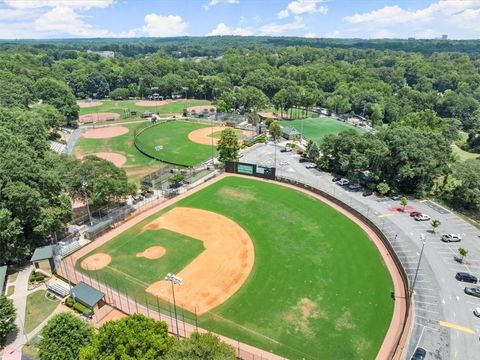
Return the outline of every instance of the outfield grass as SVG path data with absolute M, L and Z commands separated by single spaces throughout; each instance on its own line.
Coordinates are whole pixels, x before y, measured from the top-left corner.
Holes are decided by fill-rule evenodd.
M 75 156 L 93 154 L 97 152 L 113 152 L 120 153 L 126 156 L 127 160 L 123 167 L 132 180 L 138 180 L 143 176 L 160 168 L 165 166 L 165 164 L 153 159 L 152 159 L 138 151 L 134 145 L 134 132 L 136 128 L 148 125 L 150 123 L 142 123 L 138 124 L 131 124 L 121 125 L 129 129 L 128 133 L 117 137 L 106 139 L 91 139 L 80 137 L 75 146 L 74 151 Z
M 208 160 L 212 155 L 212 149 L 211 145 L 204 145 L 192 142 L 188 138 L 188 134 L 192 131 L 203 128 L 208 126 L 196 123 L 181 121 L 169 121 L 161 123 L 142 132 L 137 139 L 137 144 L 146 154 L 168 162 L 186 166 L 193 166 Z M 154 148 L 158 146 L 163 146 L 159 152 Z
M 33 330 L 52 313 L 59 304 L 59 300 L 52 300 L 45 298 L 46 290 L 39 290 L 32 293 L 27 296 L 24 331 L 28 334 Z
M 337 134 L 341 132 L 346 130 L 353 129 L 359 131 L 363 131 L 347 123 L 339 121 L 335 119 L 327 117 L 321 117 L 319 118 L 310 118 L 302 120 L 283 120 L 278 122 L 283 126 L 290 126 L 295 128 L 302 133 L 304 137 L 318 144 L 320 144 L 324 137 L 330 134 Z
M 166 265 L 161 271 L 134 264 L 137 260 L 133 253 L 157 242 L 163 238 L 163 232 L 138 232 L 141 227 L 176 206 L 192 207 L 213 211 L 234 220 L 247 231 L 255 245 L 255 261 L 253 270 L 243 287 L 226 302 L 199 318 L 199 326 L 292 359 L 373 359 L 378 352 L 391 320 L 394 304 L 390 294 L 393 288 L 390 276 L 375 246 L 356 224 L 332 208 L 310 196 L 275 184 L 230 176 L 151 216 L 94 252 L 109 251 L 113 256 L 111 265 L 100 273 L 100 277 L 107 277 L 132 293 L 141 301 L 145 296 L 145 283 L 161 280 L 167 271 Z M 156 269 L 163 262 L 170 262 L 168 272 L 180 270 L 187 258 L 183 252 L 175 253 L 167 250 L 167 254 L 154 265 Z M 177 246 L 184 236 L 177 234 L 163 246 Z M 128 277 L 109 269 L 116 263 L 128 271 Z M 185 246 L 178 246 L 179 250 L 186 251 Z
M 185 101 L 181 100 L 160 106 L 138 106 L 134 104 L 140 100 L 128 100 L 122 101 L 108 100 L 102 101 L 102 105 L 94 107 L 80 108 L 80 115 L 89 114 L 99 112 L 112 112 L 120 114 L 120 116 L 124 117 L 124 109 L 128 108 L 131 111 L 136 111 L 139 117 L 142 111 L 159 112 L 160 114 L 177 113 L 182 113 L 185 106 L 189 107 L 194 106 L 211 104 L 210 102 L 205 100 L 197 100 L 193 99 Z

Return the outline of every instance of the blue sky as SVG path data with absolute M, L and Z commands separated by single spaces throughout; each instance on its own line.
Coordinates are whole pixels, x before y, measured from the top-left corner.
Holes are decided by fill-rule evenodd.
M 148 36 L 159 37 L 188 35 L 193 36 L 218 35 L 256 35 L 354 38 L 434 38 L 444 34 L 454 39 L 467 39 L 480 38 L 480 0 L 384 0 L 176 0 L 0 0 L 0 39 L 21 38 L 127 37 Z

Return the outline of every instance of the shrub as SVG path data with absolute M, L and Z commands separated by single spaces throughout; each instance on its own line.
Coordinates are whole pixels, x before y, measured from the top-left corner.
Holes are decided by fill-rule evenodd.
M 65 305 L 70 308 L 74 305 L 74 302 L 72 298 L 70 297 L 68 297 L 65 301 Z
M 82 304 L 78 302 L 75 302 L 73 305 L 73 309 L 82 314 L 87 315 L 91 313 L 91 310 Z

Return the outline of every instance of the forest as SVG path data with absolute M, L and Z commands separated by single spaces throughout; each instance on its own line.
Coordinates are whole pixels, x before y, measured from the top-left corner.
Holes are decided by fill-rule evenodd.
M 300 108 L 306 111 L 322 106 L 337 114 L 355 114 L 365 117 L 376 130 L 375 134 L 342 133 L 325 139 L 319 146 L 323 154 L 319 161 L 325 169 L 339 171 L 354 179 L 367 170 L 379 181 L 386 181 L 392 189 L 423 197 L 433 196 L 456 208 L 478 215 L 480 208 L 480 159 L 461 161 L 452 154 L 452 144 L 472 153 L 480 153 L 480 59 L 478 41 L 402 40 L 351 40 L 250 37 L 209 37 L 205 38 L 56 40 L 0 42 L 0 135 L 3 152 L 0 156 L 0 263 L 9 262 L 26 257 L 33 244 L 37 244 L 61 229 L 69 218 L 65 196 L 81 198 L 81 179 L 75 170 L 82 166 L 93 177 L 102 175 L 95 172 L 95 167 L 50 155 L 47 144 L 52 129 L 61 125 L 75 125 L 79 112 L 76 99 L 146 97 L 154 91 L 167 98 L 188 88 L 188 97 L 217 101 L 219 111 L 254 113 L 271 105 L 283 113 Z M 118 171 L 121 192 L 97 200 L 99 205 L 134 191 L 121 170 L 108 168 L 110 172 Z M 114 57 L 104 57 L 94 51 L 115 51 Z M 22 246 L 16 247 L 12 239 L 17 239 Z

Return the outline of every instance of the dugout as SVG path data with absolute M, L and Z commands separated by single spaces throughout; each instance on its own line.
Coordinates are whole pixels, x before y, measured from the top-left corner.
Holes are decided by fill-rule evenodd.
M 75 302 L 78 302 L 90 309 L 93 312 L 97 311 L 100 308 L 106 303 L 103 301 L 105 294 L 82 281 L 70 290 L 70 295 Z
M 54 255 L 54 245 L 48 245 L 46 246 L 36 248 L 34 252 L 30 261 L 34 266 L 36 271 L 38 270 L 46 275 L 51 276 L 55 268 L 53 259 Z
M 114 223 L 114 219 L 110 218 L 108 219 L 100 222 L 89 227 L 85 232 L 85 238 L 90 239 L 88 240 L 93 240 L 107 231 L 112 227 Z

